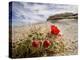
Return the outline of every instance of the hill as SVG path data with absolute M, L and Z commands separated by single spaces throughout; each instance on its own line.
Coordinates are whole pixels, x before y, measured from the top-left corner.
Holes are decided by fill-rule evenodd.
M 62 13 L 53 15 L 48 17 L 47 21 L 49 20 L 53 20 L 66 19 L 78 19 L 78 14 L 77 13 L 73 14 L 75 13 L 71 13 L 65 12 L 67 13 Z

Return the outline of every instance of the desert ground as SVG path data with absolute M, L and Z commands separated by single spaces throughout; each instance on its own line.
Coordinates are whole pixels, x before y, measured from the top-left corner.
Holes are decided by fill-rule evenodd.
M 67 47 L 68 47 L 68 50 L 69 51 L 65 52 L 65 54 L 70 55 L 74 55 L 78 53 L 78 20 L 74 19 L 62 19 L 64 20 L 60 20 L 56 23 L 54 24 L 58 26 L 59 26 L 60 30 L 61 29 L 65 42 Z
M 62 36 L 63 34 L 63 37 L 65 41 L 64 40 L 66 47 L 67 51 L 63 53 L 65 54 L 63 55 L 76 55 L 78 52 L 78 20 L 74 19 L 61 19 L 63 20 L 58 20 L 58 21 L 54 23 L 50 23 L 55 25 L 60 29 Z M 46 22 L 38 24 L 29 25 L 18 27 L 12 27 L 12 43 L 17 42 L 18 42 L 23 39 L 26 39 L 28 35 L 29 34 L 31 34 L 29 33 L 35 31 L 44 33 L 44 34 L 49 31 L 50 27 L 48 23 Z M 59 55 L 61 54 L 56 54 Z M 55 56 L 56 56 L 56 55 L 55 54 Z

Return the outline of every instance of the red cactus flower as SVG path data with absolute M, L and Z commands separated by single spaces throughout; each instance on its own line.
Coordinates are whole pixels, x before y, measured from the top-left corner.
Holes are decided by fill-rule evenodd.
M 52 43 L 48 40 L 46 40 L 43 42 L 43 46 L 46 48 L 48 48 L 51 44 Z
M 33 47 L 38 48 L 40 46 L 40 42 L 37 40 L 33 40 L 32 45 Z
M 57 35 L 58 35 L 60 31 L 55 25 L 51 25 L 51 33 Z

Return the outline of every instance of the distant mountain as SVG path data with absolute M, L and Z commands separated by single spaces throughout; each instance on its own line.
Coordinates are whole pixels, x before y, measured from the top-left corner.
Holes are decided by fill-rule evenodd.
M 59 13 L 61 14 L 56 14 L 48 17 L 47 21 L 49 20 L 53 20 L 66 19 L 78 19 L 78 14 L 77 13 L 73 14 L 75 13 Z

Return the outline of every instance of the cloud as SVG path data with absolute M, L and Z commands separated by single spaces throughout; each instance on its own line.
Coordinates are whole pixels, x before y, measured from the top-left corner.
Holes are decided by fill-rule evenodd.
M 13 24 L 20 23 L 18 24 L 23 24 L 36 23 L 42 21 L 46 21 L 49 16 L 52 15 L 59 13 L 66 12 L 72 12 L 76 13 L 77 11 L 77 6 L 73 5 L 69 5 L 59 4 L 48 4 L 38 3 L 34 3 L 26 2 L 28 3 L 24 2 L 13 2 L 12 5 L 12 16 Z

